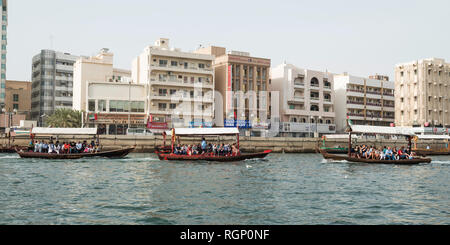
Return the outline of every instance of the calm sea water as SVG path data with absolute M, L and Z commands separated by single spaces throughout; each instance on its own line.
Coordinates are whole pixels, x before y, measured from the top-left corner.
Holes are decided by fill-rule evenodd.
M 153 154 L 130 154 L 128 158 L 119 160 L 99 159 L 61 160 L 40 160 L 20 159 L 16 154 L 2 154 L 0 158 L 0 224 L 142 224 L 149 225 L 181 224 L 185 225 L 200 224 L 257 224 L 262 225 L 292 224 L 296 225 L 315 224 L 450 224 L 450 156 L 433 157 L 433 163 L 413 166 L 375 165 L 342 162 L 327 162 L 318 154 L 273 154 L 264 160 L 253 160 L 236 163 L 224 163 L 162 162 Z

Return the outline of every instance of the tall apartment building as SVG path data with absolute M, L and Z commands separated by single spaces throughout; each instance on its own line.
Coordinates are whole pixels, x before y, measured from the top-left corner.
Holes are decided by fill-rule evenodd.
M 386 76 L 375 75 L 368 78 L 358 77 L 344 73 L 344 74 L 334 76 L 336 101 L 335 99 L 336 115 L 336 120 L 337 132 L 344 133 L 347 125 L 347 117 L 351 120 L 354 125 L 391 126 L 394 121 L 395 112 L 394 83 Z
M 214 73 L 213 64 L 214 56 L 210 55 L 187 52 L 182 52 L 181 50 L 169 47 L 169 39 L 161 38 L 156 41 L 154 46 L 149 46 L 144 49 L 143 53 L 134 60 L 132 66 L 132 79 L 139 84 L 148 84 L 148 88 L 147 95 L 149 99 L 148 110 L 152 123 L 168 123 L 168 127 L 178 127 L 201 126 L 209 127 L 213 125 L 214 109 Z
M 37 121 L 40 126 L 45 126 L 45 121 L 44 117 L 49 116 L 57 109 L 62 108 L 72 108 L 73 84 L 73 65 L 78 57 L 67 53 L 58 52 L 51 50 L 41 50 L 41 52 L 32 58 L 32 88 L 31 111 L 31 119 Z
M 7 11 L 8 5 L 8 1 L 6 0 L 1 0 L 0 2 L 1 6 L 0 7 L 2 11 L 2 22 L 1 20 L 2 29 L 1 34 L 2 32 L 1 47 L 1 56 L 0 63 L 1 69 L 0 67 L 1 72 L 0 81 L 0 107 L 4 106 L 6 94 L 5 95 L 6 81 L 6 65 L 7 43 L 7 34 L 8 16 Z
M 333 87 L 334 87 L 333 76 L 331 73 L 310 70 L 299 68 L 291 64 L 281 64 L 271 70 L 271 80 L 270 91 L 279 91 L 280 121 L 280 136 L 287 137 L 306 137 L 315 135 L 317 137 L 321 134 L 335 133 L 335 112 L 334 103 L 335 99 Z
M 270 118 L 269 111 L 269 96 L 268 92 L 269 78 L 269 74 L 271 63 L 271 59 L 252 57 L 248 52 L 228 51 L 227 53 L 226 48 L 211 46 L 210 47 L 198 49 L 196 53 L 215 55 L 214 67 L 215 73 L 215 89 L 222 97 L 222 103 L 216 103 L 216 124 L 219 126 L 226 124 L 223 119 L 246 121 L 245 125 L 240 125 L 246 128 L 251 128 L 254 135 L 260 135 L 263 130 L 267 129 L 268 124 L 267 119 Z
M 142 84 L 137 84 L 131 80 L 131 71 L 113 68 L 113 61 L 114 55 L 107 49 L 102 49 L 96 56 L 90 57 L 80 57 L 74 65 L 73 89 L 73 109 L 86 112 L 83 118 L 83 123 L 86 127 L 97 128 L 99 134 L 108 134 L 112 135 L 121 134 L 126 134 L 128 128 L 145 128 L 146 112 L 146 85 Z
M 395 108 L 396 126 L 430 127 L 450 127 L 450 114 L 448 113 L 450 109 L 450 63 L 446 63 L 444 59 L 430 58 L 399 64 L 395 66 L 396 106 Z

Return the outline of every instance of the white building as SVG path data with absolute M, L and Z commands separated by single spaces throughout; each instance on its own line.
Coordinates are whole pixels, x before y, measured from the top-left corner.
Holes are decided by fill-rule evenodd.
M 333 74 L 326 72 L 322 72 L 299 68 L 291 64 L 283 64 L 271 69 L 271 78 L 270 91 L 279 91 L 280 131 L 280 136 L 306 137 L 315 135 L 335 133 L 335 114 L 334 105 Z
M 370 76 L 369 78 L 357 77 L 345 73 L 343 74 L 334 76 L 336 101 L 335 99 L 337 133 L 341 133 L 345 131 L 347 121 L 347 117 L 351 120 L 354 125 L 389 126 L 394 123 L 395 109 L 395 101 L 394 94 L 395 84 L 385 76 Z
M 6 66 L 7 44 L 7 37 L 8 15 L 8 1 L 6 0 L 0 0 L 0 6 L 2 14 L 2 18 L 1 22 L 2 26 L 2 32 L 1 30 L 2 35 L 1 44 L 1 57 L 0 61 L 1 69 L 0 67 L 1 72 L 0 83 L 0 107 L 4 105 L 6 94 L 5 96 L 6 80 Z
M 146 128 L 147 115 L 146 84 L 135 84 L 131 79 L 131 71 L 113 68 L 113 54 L 106 49 L 102 49 L 99 54 L 93 57 L 82 57 L 78 59 L 74 65 L 73 109 L 87 112 L 84 116 L 84 123 L 89 127 L 97 127 L 100 134 L 125 134 L 128 128 Z
M 212 126 L 214 114 L 214 71 L 213 66 L 214 56 L 210 55 L 187 52 L 183 52 L 178 49 L 169 48 L 169 39 L 161 38 L 156 41 L 154 46 L 149 46 L 144 49 L 143 53 L 136 58 L 132 64 L 132 79 L 139 84 L 148 85 L 147 95 L 149 99 L 148 110 L 153 123 L 168 123 L 168 127 Z

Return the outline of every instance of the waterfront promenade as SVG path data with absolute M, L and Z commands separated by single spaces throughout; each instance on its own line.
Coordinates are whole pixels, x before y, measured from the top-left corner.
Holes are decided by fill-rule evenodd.
M 243 152 L 256 152 L 271 149 L 275 153 L 314 153 L 317 146 L 322 146 L 322 138 L 299 138 L 277 137 L 267 138 L 269 137 L 240 137 L 240 147 Z M 155 147 L 163 144 L 163 136 L 142 136 L 120 135 L 102 135 L 100 138 L 100 143 L 105 150 L 124 147 L 136 146 L 135 152 L 140 153 L 150 153 L 154 152 Z M 407 146 L 409 144 L 403 137 L 396 140 L 376 139 L 358 139 L 356 144 L 363 144 L 372 145 L 376 147 L 390 146 L 395 147 Z M 427 145 L 434 149 L 445 148 L 445 143 L 441 140 L 432 140 L 422 141 L 418 140 L 417 148 L 426 148 Z M 348 139 L 326 139 L 326 147 L 348 147 Z M 30 142 L 28 137 L 21 136 L 20 138 L 15 138 L 13 145 L 26 146 Z M 67 136 L 58 138 L 59 141 L 82 141 L 87 139 L 80 136 Z M 181 139 L 181 144 L 198 144 L 201 139 L 186 138 Z M 0 138 L 0 145 L 4 145 L 8 144 L 8 138 Z M 235 140 L 234 137 L 229 138 L 221 137 L 220 139 L 229 142 Z M 222 142 L 218 139 L 214 140 L 209 139 L 212 144 Z M 170 137 L 167 137 L 166 144 L 170 145 Z M 47 141 L 48 138 L 41 138 Z

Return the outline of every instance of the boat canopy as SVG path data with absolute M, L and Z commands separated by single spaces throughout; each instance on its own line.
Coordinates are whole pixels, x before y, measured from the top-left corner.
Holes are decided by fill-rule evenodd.
M 331 134 L 329 135 L 324 135 L 326 139 L 348 139 L 349 135 L 348 137 L 348 134 Z M 352 138 L 358 138 L 358 136 L 356 135 L 352 135 Z
M 399 135 L 414 136 L 415 134 L 412 128 L 400 127 L 389 127 L 377 126 L 357 125 L 352 125 L 351 128 L 352 129 L 352 133 L 365 133 L 380 134 Z
M 450 136 L 448 135 L 417 135 L 418 139 L 431 139 L 429 140 L 436 139 L 442 139 L 446 140 L 445 139 L 449 140 L 450 138 Z
M 96 135 L 97 133 L 97 128 L 49 128 L 37 127 L 32 129 L 32 134 L 41 135 Z
M 217 135 L 234 135 L 239 134 L 239 130 L 236 128 L 175 128 L 175 135 L 178 136 L 198 136 Z M 168 135 L 172 135 L 172 131 L 166 131 L 167 136 Z

